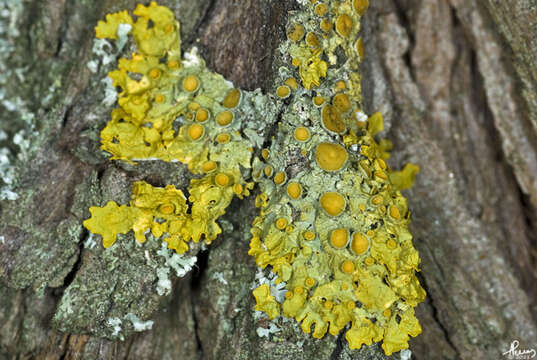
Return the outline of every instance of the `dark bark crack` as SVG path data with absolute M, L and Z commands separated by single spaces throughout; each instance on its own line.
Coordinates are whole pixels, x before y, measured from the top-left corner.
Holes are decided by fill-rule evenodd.
M 337 360 L 339 359 L 344 347 L 344 336 L 346 332 L 346 329 L 345 331 L 341 331 L 338 335 L 336 342 L 336 346 L 333 351 L 330 357 L 330 360 Z
M 427 294 L 428 303 L 432 311 L 432 316 L 435 322 L 438 326 L 441 331 L 446 342 L 449 346 L 455 353 L 457 359 L 463 359 L 458 349 L 455 345 L 450 338 L 450 332 L 445 326 L 439 317 L 438 312 L 439 312 L 437 307 L 435 304 L 435 300 L 430 291 L 427 282 L 425 278 L 418 273 L 417 275 L 421 283 Z

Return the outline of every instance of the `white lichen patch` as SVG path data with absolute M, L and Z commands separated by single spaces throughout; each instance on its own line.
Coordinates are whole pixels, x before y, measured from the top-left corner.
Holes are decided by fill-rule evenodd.
M 224 277 L 223 273 L 219 272 L 217 272 L 212 275 L 212 278 L 218 281 L 222 284 L 224 285 L 228 285 L 228 283 L 226 279 Z
M 175 272 L 176 276 L 181 277 L 185 276 L 193 267 L 197 260 L 197 256 L 189 256 L 179 255 L 167 249 L 165 241 L 164 243 L 163 241 L 161 249 L 157 250 L 157 254 L 164 258 L 164 266 L 158 266 L 152 261 L 151 265 L 156 268 L 156 272 L 158 280 L 156 290 L 159 295 L 167 295 L 171 292 L 172 286 L 171 280 L 169 277 L 172 268 Z
M 131 322 L 134 329 L 134 331 L 139 332 L 152 329 L 153 323 L 155 323 L 151 320 L 145 321 L 143 321 L 137 317 L 135 314 L 129 313 L 125 316 L 125 319 Z
M 156 253 L 159 255 L 165 257 L 166 265 L 175 270 L 175 272 L 178 277 L 182 277 L 186 275 L 193 267 L 196 264 L 197 258 L 196 256 L 191 256 L 179 255 L 167 249 L 165 243 L 162 243 L 162 248 Z
M 92 73 L 96 73 L 99 68 L 99 64 L 101 64 L 105 67 L 116 62 L 118 57 L 123 50 L 128 40 L 128 35 L 133 27 L 129 24 L 119 24 L 117 31 L 118 38 L 115 42 L 115 47 L 107 39 L 94 39 L 92 50 L 93 54 L 98 58 L 90 60 L 87 64 L 88 67 Z
M 21 0 L 0 0 L 0 142 L 7 142 L 17 145 L 20 149 L 16 153 L 14 148 L 0 147 L 0 200 L 17 200 L 20 196 L 15 192 L 16 168 L 15 163 L 17 158 L 22 159 L 27 158 L 31 137 L 36 135 L 34 128 L 35 114 L 29 110 L 28 103 L 17 94 L 18 85 L 26 80 L 26 73 L 29 68 L 23 65 L 17 66 L 13 62 L 16 45 L 21 34 L 20 25 L 27 1 Z M 20 130 L 15 134 L 8 135 L 8 131 L 14 132 Z
M 183 66 L 186 68 L 193 67 L 197 67 L 204 66 L 204 62 L 202 58 L 199 56 L 198 52 L 199 52 L 198 48 L 194 46 L 188 51 L 184 53 Z
M 411 350 L 407 349 L 403 349 L 405 350 L 401 350 L 400 355 L 400 359 L 403 360 L 410 360 L 412 356 L 412 354 Z
M 269 328 L 259 327 L 256 330 L 256 332 L 259 337 L 265 337 L 269 338 L 270 336 L 271 335 L 279 332 L 282 330 L 273 322 L 269 322 L 268 327 Z
M 102 101 L 103 104 L 107 106 L 112 106 L 117 100 L 117 92 L 114 86 L 113 85 L 113 80 L 108 77 L 105 78 L 100 81 L 105 84 L 105 88 L 104 89 L 105 95 L 103 100 Z
M 283 301 L 285 297 L 287 290 L 285 287 L 286 283 L 282 281 L 277 283 L 278 276 L 271 271 L 270 270 L 266 276 L 265 271 L 259 268 L 255 276 L 255 279 L 250 289 L 254 289 L 264 284 L 268 285 L 270 289 L 270 294 L 278 301 Z
M 83 244 L 86 249 L 93 249 L 97 244 L 96 240 L 95 242 L 95 238 L 94 234 L 90 233 L 88 237 L 84 243 L 85 244 Z
M 116 318 L 109 318 L 107 321 L 107 325 L 113 328 L 112 336 L 118 336 L 122 329 L 121 326 L 122 322 L 120 318 L 114 317 Z

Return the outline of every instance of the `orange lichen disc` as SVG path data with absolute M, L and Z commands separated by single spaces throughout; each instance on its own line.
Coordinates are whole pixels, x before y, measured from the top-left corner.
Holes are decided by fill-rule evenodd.
M 318 38 L 316 34 L 312 32 L 308 32 L 306 36 L 306 44 L 313 48 L 315 48 L 319 47 L 319 42 Z
M 204 108 L 198 108 L 196 112 L 196 121 L 200 122 L 204 122 L 208 120 L 210 115 L 208 110 Z
M 352 237 L 351 248 L 353 252 L 357 255 L 361 255 L 365 253 L 368 249 L 370 244 L 369 240 L 364 234 L 360 233 L 354 233 Z
M 336 30 L 338 34 L 344 37 L 348 37 L 352 31 L 353 23 L 352 19 L 349 15 L 345 14 L 342 14 L 337 18 L 336 23 Z
M 187 76 L 183 79 L 182 85 L 184 90 L 188 92 L 193 92 L 197 90 L 199 88 L 200 82 L 197 76 L 192 74 Z
M 286 180 L 287 176 L 286 176 L 285 172 L 279 172 L 275 174 L 273 179 L 276 185 L 278 185 L 283 184 Z
M 307 241 L 311 241 L 315 239 L 316 235 L 314 234 L 316 233 L 310 230 L 308 230 L 303 233 L 304 240 L 305 238 Z
M 168 67 L 172 69 L 176 69 L 180 67 L 180 65 L 179 61 L 175 60 L 171 60 L 170 62 L 169 60 Z
M 316 148 L 315 158 L 317 163 L 322 170 L 329 171 L 337 171 L 341 170 L 344 166 L 348 158 L 348 154 L 345 148 L 339 144 L 333 143 L 320 143 Z
M 312 100 L 313 100 L 314 105 L 320 107 L 325 101 L 325 99 L 321 96 L 314 96 Z
M 214 161 L 206 161 L 202 166 L 202 171 L 207 173 L 213 171 L 217 168 L 217 163 Z
M 360 60 L 363 60 L 365 56 L 365 52 L 364 47 L 363 40 L 364 39 L 360 38 L 356 41 L 355 47 L 356 51 L 358 54 L 360 58 Z
M 192 102 L 188 104 L 188 109 L 191 111 L 196 111 L 201 107 L 198 103 L 194 102 Z
M 276 91 L 276 95 L 280 98 L 286 98 L 290 95 L 291 91 L 290 87 L 286 85 L 282 85 L 278 87 Z
M 332 102 L 333 104 L 339 112 L 343 114 L 347 112 L 351 109 L 351 104 L 349 99 L 347 95 L 343 93 L 338 93 L 333 97 Z
M 273 167 L 270 165 L 266 165 L 268 166 L 265 166 L 264 170 L 265 176 L 270 177 L 272 176 L 273 172 Z
M 305 31 L 303 26 L 300 24 L 291 24 L 287 30 L 287 37 L 291 40 L 296 42 L 301 40 L 304 35 Z
M 294 200 L 299 199 L 302 193 L 302 189 L 301 185 L 297 182 L 290 182 L 287 186 L 287 193 L 290 198 Z
M 159 209 L 161 213 L 168 215 L 172 214 L 175 210 L 175 206 L 174 205 L 170 203 L 165 203 L 167 204 L 162 204 Z
M 238 195 L 242 194 L 242 193 L 244 189 L 242 185 L 238 183 L 237 183 L 233 185 L 233 192 Z
M 228 175 L 221 173 L 220 173 L 215 176 L 215 184 L 219 185 L 219 186 L 223 187 L 227 186 L 230 182 L 230 179 Z
M 328 19 L 324 18 L 320 21 L 320 27 L 325 33 L 329 33 L 331 31 L 332 27 L 332 23 Z
M 219 144 L 224 144 L 230 141 L 231 135 L 227 133 L 221 133 L 217 135 L 216 140 Z
M 347 128 L 341 117 L 340 112 L 335 106 L 328 104 L 323 107 L 322 112 L 322 123 L 324 128 L 329 131 L 338 134 L 342 134 L 346 132 Z
M 352 273 L 355 269 L 355 267 L 352 261 L 348 260 L 345 260 L 342 264 L 341 266 L 341 270 L 346 273 Z
M 344 197 L 340 194 L 336 192 L 327 192 L 320 196 L 320 204 L 323 210 L 329 215 L 334 217 L 340 215 L 345 209 L 346 205 L 346 201 Z
M 286 79 L 284 83 L 286 85 L 293 91 L 297 90 L 298 88 L 298 83 L 296 79 L 293 77 L 289 77 L 291 78 Z
M 283 230 L 285 229 L 288 223 L 286 219 L 284 218 L 280 218 L 278 219 L 277 219 L 275 224 L 278 229 Z
M 356 12 L 361 16 L 363 16 L 363 15 L 369 6 L 369 0 L 354 0 L 353 3 L 353 7 Z
M 335 229 L 331 232 L 330 239 L 330 244 L 334 247 L 338 249 L 342 249 L 343 248 L 347 245 L 349 237 L 349 233 L 347 229 L 343 228 L 337 228 L 339 229 Z
M 233 119 L 234 119 L 234 115 L 231 111 L 226 110 L 219 112 L 216 116 L 216 122 L 221 126 L 227 126 L 232 123 Z
M 199 139 L 203 136 L 204 132 L 204 128 L 202 125 L 198 124 L 193 124 L 189 126 L 188 131 L 188 135 L 190 138 L 191 139 L 195 141 Z
M 314 10 L 317 15 L 320 16 L 324 16 L 328 10 L 328 9 L 327 5 L 323 3 L 318 3 L 320 4 L 316 5 Z
M 347 85 L 346 85 L 345 81 L 341 80 L 337 80 L 334 86 L 334 91 L 337 92 L 343 91 L 347 89 Z
M 311 135 L 310 134 L 309 130 L 305 127 L 297 127 L 294 132 L 294 137 L 296 140 L 301 142 L 305 142 L 309 140 Z
M 161 76 L 161 70 L 157 68 L 153 68 L 149 73 L 149 75 L 152 79 L 156 80 L 157 79 Z
M 229 90 L 226 95 L 222 103 L 223 106 L 231 109 L 237 107 L 240 101 L 242 95 L 240 90 L 235 88 L 234 88 L 230 90 Z
M 155 98 L 155 102 L 160 104 L 165 102 L 166 98 L 163 94 L 157 94 Z
M 371 199 L 371 203 L 376 206 L 381 205 L 383 203 L 384 199 L 382 195 L 376 195 Z
M 399 209 L 395 206 L 394 207 L 393 205 L 389 207 L 389 213 L 392 218 L 396 220 L 399 220 L 401 217 Z

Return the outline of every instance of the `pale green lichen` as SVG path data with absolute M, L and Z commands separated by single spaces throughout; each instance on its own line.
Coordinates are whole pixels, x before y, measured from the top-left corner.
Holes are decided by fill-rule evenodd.
M 279 133 L 261 159 L 255 159 L 253 173 L 262 190 L 255 203 L 262 209 L 253 224 L 250 251 L 261 268 L 269 267 L 286 286 L 285 301 L 276 301 L 265 283 L 253 291 L 257 301 L 256 309 L 265 311 L 272 320 L 281 313 L 298 321 L 303 331 L 321 339 L 327 332 L 335 336 L 350 323 L 346 338 L 352 349 L 384 340 L 382 346 L 387 355 L 408 347 L 408 338 L 422 332 L 412 309 L 424 299 L 425 294 L 414 273 L 418 270 L 419 258 L 408 229 L 409 213 L 406 200 L 399 191 L 410 186 L 418 168 L 411 164 L 400 172 L 393 172 L 385 163 L 391 144 L 386 141 L 377 142 L 373 137 L 383 130 L 382 116 L 377 112 L 364 122 L 361 100 L 359 64 L 363 56 L 358 36 L 360 15 L 366 2 L 358 0 L 351 2 L 313 2 L 289 16 L 288 41 L 281 48 L 294 67 L 280 68 L 281 83 L 289 83 L 289 79 L 299 78 L 302 84 L 290 97 L 290 102 L 279 124 Z M 338 59 L 336 48 L 343 48 L 344 57 Z M 323 58 L 328 60 L 328 70 L 324 69 Z

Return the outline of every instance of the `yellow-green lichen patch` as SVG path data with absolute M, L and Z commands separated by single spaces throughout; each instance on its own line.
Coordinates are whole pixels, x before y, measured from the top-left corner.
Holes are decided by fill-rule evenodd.
M 139 5 L 134 12 L 136 22 L 125 12 L 110 15 L 96 27 L 98 37 L 115 39 L 121 23 L 131 28 L 137 50 L 131 57 L 119 59 L 118 69 L 108 73 L 114 85 L 119 88 L 118 107 L 112 111 L 111 120 L 101 133 L 102 147 L 112 158 L 132 162 L 150 159 L 183 162 L 198 177 L 190 181 L 187 198 L 172 186 L 157 188 L 142 182 L 134 183 L 131 203 L 127 206 L 110 202 L 103 208 L 91 207 L 92 217 L 83 223 L 89 230 L 103 236 L 105 246 L 111 246 L 118 235 L 133 230 L 136 240 L 143 242 L 148 229 L 179 253 L 187 252 L 189 240 L 211 242 L 222 231 L 216 221 L 225 211 L 234 196 L 241 198 L 248 195 L 254 184 L 246 181 L 250 168 L 252 178 L 260 184 L 260 193 L 254 201 L 260 212 L 251 226 L 250 252 L 259 267 L 273 271 L 274 282 L 286 288 L 285 296 L 273 296 L 270 285 L 263 283 L 254 290 L 256 309 L 275 319 L 282 314 L 297 321 L 304 332 L 321 339 L 327 332 L 335 336 L 349 324 L 346 339 L 352 349 L 381 341 L 386 355 L 407 348 L 409 336 L 416 336 L 422 331 L 412 309 L 426 297 L 416 275 L 420 260 L 408 228 L 410 213 L 407 202 L 399 190 L 410 187 L 419 168 L 411 164 L 395 173 L 385 164 L 392 143 L 373 138 L 384 129 L 382 115 L 377 113 L 366 119 L 362 107 L 359 65 L 364 56 L 362 42 L 359 36 L 360 18 L 369 5 L 367 0 L 325 1 L 302 2 L 305 8 L 290 13 L 286 41 L 280 48 L 289 64 L 280 68 L 274 90 L 280 107 L 286 106 L 270 146 L 262 149 L 259 157 L 251 158 L 266 140 L 255 114 L 266 113 L 266 96 L 237 89 L 219 75 L 209 71 L 194 51 L 181 57 L 179 26 L 170 10 L 151 1 L 149 6 Z
M 152 1 L 148 6 L 138 5 L 134 12 L 136 21 L 125 11 L 107 15 L 106 21 L 100 21 L 96 28 L 97 37 L 114 39 L 121 24 L 132 26 L 131 34 L 137 49 L 131 56 L 119 59 L 117 68 L 108 74 L 114 85 L 120 89 L 118 96 L 118 107 L 112 111 L 111 119 L 101 132 L 101 149 L 111 154 L 111 158 L 131 162 L 157 159 L 170 162 L 177 161 L 187 164 L 190 171 L 195 174 L 204 174 L 202 178 L 192 180 L 188 189 L 189 203 L 185 205 L 189 210 L 181 222 L 174 221 L 165 227 L 166 222 L 150 226 L 159 236 L 166 233 L 165 240 L 170 248 L 182 253 L 189 249 L 186 243 L 190 240 L 212 242 L 221 231 L 216 219 L 223 214 L 234 196 L 243 197 L 248 195 L 254 184 L 245 180 L 244 176 L 251 167 L 252 149 L 261 140 L 245 134 L 255 134 L 256 121 L 242 121 L 244 116 L 255 111 L 258 106 L 266 107 L 267 100 L 256 93 L 247 93 L 235 88 L 221 76 L 206 69 L 204 61 L 199 57 L 194 49 L 182 59 L 178 23 L 169 9 Z M 114 218 L 106 219 L 102 216 L 112 205 L 100 210 L 93 208 L 93 217 L 85 223 L 90 231 L 97 231 L 105 237 L 105 246 L 115 242 L 115 234 L 125 232 L 132 228 L 138 241 L 142 241 L 144 237 L 137 229 L 146 229 L 158 212 L 149 214 L 144 210 L 142 223 L 132 223 L 131 218 L 140 215 L 134 210 L 141 207 L 132 205 L 119 207 L 117 216 L 122 215 L 122 222 L 111 224 Z M 140 185 L 135 185 L 132 192 L 135 198 Z M 114 230 L 104 235 L 106 226 Z M 96 224 L 97 219 L 104 223 Z
M 259 305 L 269 309 L 271 319 L 278 312 L 299 322 L 303 331 L 318 339 L 329 333 L 335 336 L 349 324 L 346 339 L 352 349 L 382 341 L 386 355 L 407 348 L 409 336 L 416 336 L 422 331 L 412 309 L 425 298 L 425 293 L 416 277 L 420 260 L 408 230 L 409 214 L 407 202 L 400 192 L 413 182 L 418 167 L 409 165 L 399 172 L 394 172 L 385 164 L 392 144 L 385 140 L 378 141 L 373 137 L 383 130 L 383 117 L 377 112 L 364 122 L 361 101 L 359 63 L 363 56 L 363 49 L 358 34 L 361 16 L 367 7 L 367 1 L 340 1 L 304 2 L 304 9 L 292 13 L 288 30 L 288 41 L 280 47 L 290 61 L 289 66 L 280 67 L 278 85 L 292 77 L 302 80 L 300 86 L 284 94 L 289 105 L 283 114 L 278 131 L 285 136 L 275 137 L 270 148 L 254 167 L 279 169 L 272 178 L 259 176 L 261 195 L 256 203 L 260 208 L 259 216 L 253 221 L 249 255 L 254 256 L 258 267 L 270 269 L 285 286 L 287 292 L 282 299 L 272 299 L 267 291 L 255 296 Z M 339 59 L 337 48 L 343 49 L 346 58 Z M 270 306 L 264 304 L 266 298 L 270 299 Z

